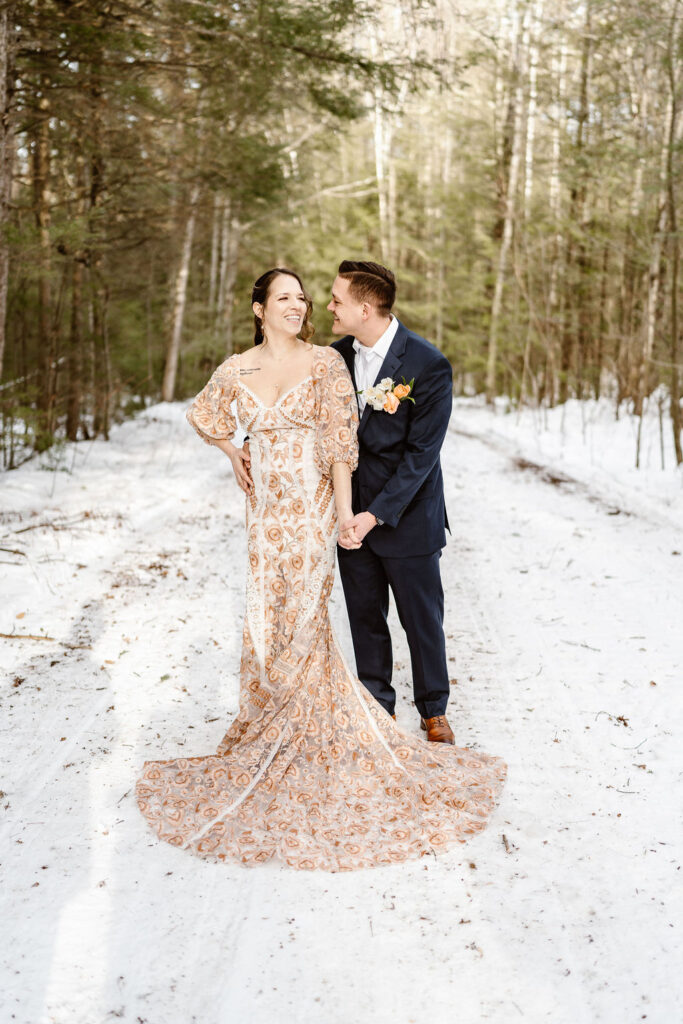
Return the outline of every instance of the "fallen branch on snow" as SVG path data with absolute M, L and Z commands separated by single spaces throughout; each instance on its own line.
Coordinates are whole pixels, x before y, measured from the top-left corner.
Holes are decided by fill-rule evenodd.
M 0 639 L 7 639 L 12 640 L 17 639 L 43 641 L 48 641 L 57 643 L 70 649 L 92 649 L 92 645 L 86 644 L 75 644 L 64 641 L 60 641 L 50 636 L 29 634 L 11 633 L 13 634 L 0 633 Z

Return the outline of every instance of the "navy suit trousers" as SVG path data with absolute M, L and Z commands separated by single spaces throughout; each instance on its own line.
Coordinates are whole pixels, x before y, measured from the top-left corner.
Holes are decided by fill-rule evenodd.
M 445 713 L 450 690 L 443 627 L 444 599 L 439 562 L 442 552 L 408 557 L 383 557 L 375 554 L 365 542 L 359 550 L 348 550 L 338 547 L 338 561 L 352 633 L 358 677 L 388 713 L 394 714 L 396 695 L 392 682 L 393 660 L 391 638 L 387 622 L 390 589 L 393 594 L 401 624 L 406 634 L 410 650 L 415 704 L 422 717 L 427 718 Z

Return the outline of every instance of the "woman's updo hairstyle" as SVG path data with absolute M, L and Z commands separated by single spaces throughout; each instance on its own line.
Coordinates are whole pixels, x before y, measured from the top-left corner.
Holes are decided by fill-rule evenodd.
M 264 307 L 273 281 L 278 275 L 286 275 L 294 278 L 298 281 L 306 303 L 306 311 L 299 335 L 304 341 L 308 341 L 313 335 L 315 330 L 310 320 L 313 308 L 313 302 L 306 290 L 301 279 L 297 273 L 285 268 L 273 268 L 260 276 L 256 281 L 252 290 L 252 303 L 258 303 Z M 255 345 L 261 344 L 264 340 L 262 323 L 258 316 L 254 313 L 254 324 L 255 328 L 254 341 Z

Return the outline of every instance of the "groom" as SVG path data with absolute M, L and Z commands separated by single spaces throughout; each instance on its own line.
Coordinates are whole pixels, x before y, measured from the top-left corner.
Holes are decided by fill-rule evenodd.
M 359 679 L 394 718 L 396 694 L 391 684 L 393 661 L 387 615 L 391 588 L 410 649 L 415 703 L 429 741 L 454 744 L 454 737 L 445 715 L 449 685 L 443 626 L 444 601 L 439 564 L 447 526 L 440 455 L 452 408 L 452 372 L 448 360 L 431 344 L 405 327 L 391 312 L 397 290 L 394 275 L 389 269 L 372 262 L 345 260 L 340 264 L 328 309 L 334 314 L 333 333 L 346 336 L 332 344 L 343 355 L 359 395 L 359 463 L 352 480 L 353 519 L 340 525 L 339 567 L 347 605 Z M 399 390 L 400 401 L 387 403 L 393 412 L 378 408 L 383 396 L 370 389 L 390 377 L 395 385 L 414 383 L 409 397 Z M 345 543 L 363 542 L 360 547 L 343 547 Z

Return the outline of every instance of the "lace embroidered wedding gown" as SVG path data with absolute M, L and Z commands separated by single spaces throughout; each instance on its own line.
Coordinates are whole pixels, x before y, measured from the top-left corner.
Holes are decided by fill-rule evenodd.
M 484 829 L 503 783 L 506 767 L 500 759 L 470 750 L 428 742 L 399 728 L 350 671 L 334 638 L 327 611 L 334 577 L 337 526 L 331 477 L 332 463 L 345 460 L 353 470 L 357 461 L 357 402 L 344 360 L 333 348 L 316 348 L 311 375 L 267 408 L 240 376 L 237 354 L 222 364 L 186 413 L 200 436 L 231 439 L 237 427 L 230 407 L 234 400 L 240 425 L 249 433 L 254 491 L 247 499 L 247 596 L 240 678 L 240 709 L 214 754 L 145 762 L 135 793 L 142 813 L 161 839 L 209 859 L 234 859 L 253 866 L 273 858 L 299 869 L 345 870 L 391 863 L 443 849 Z

